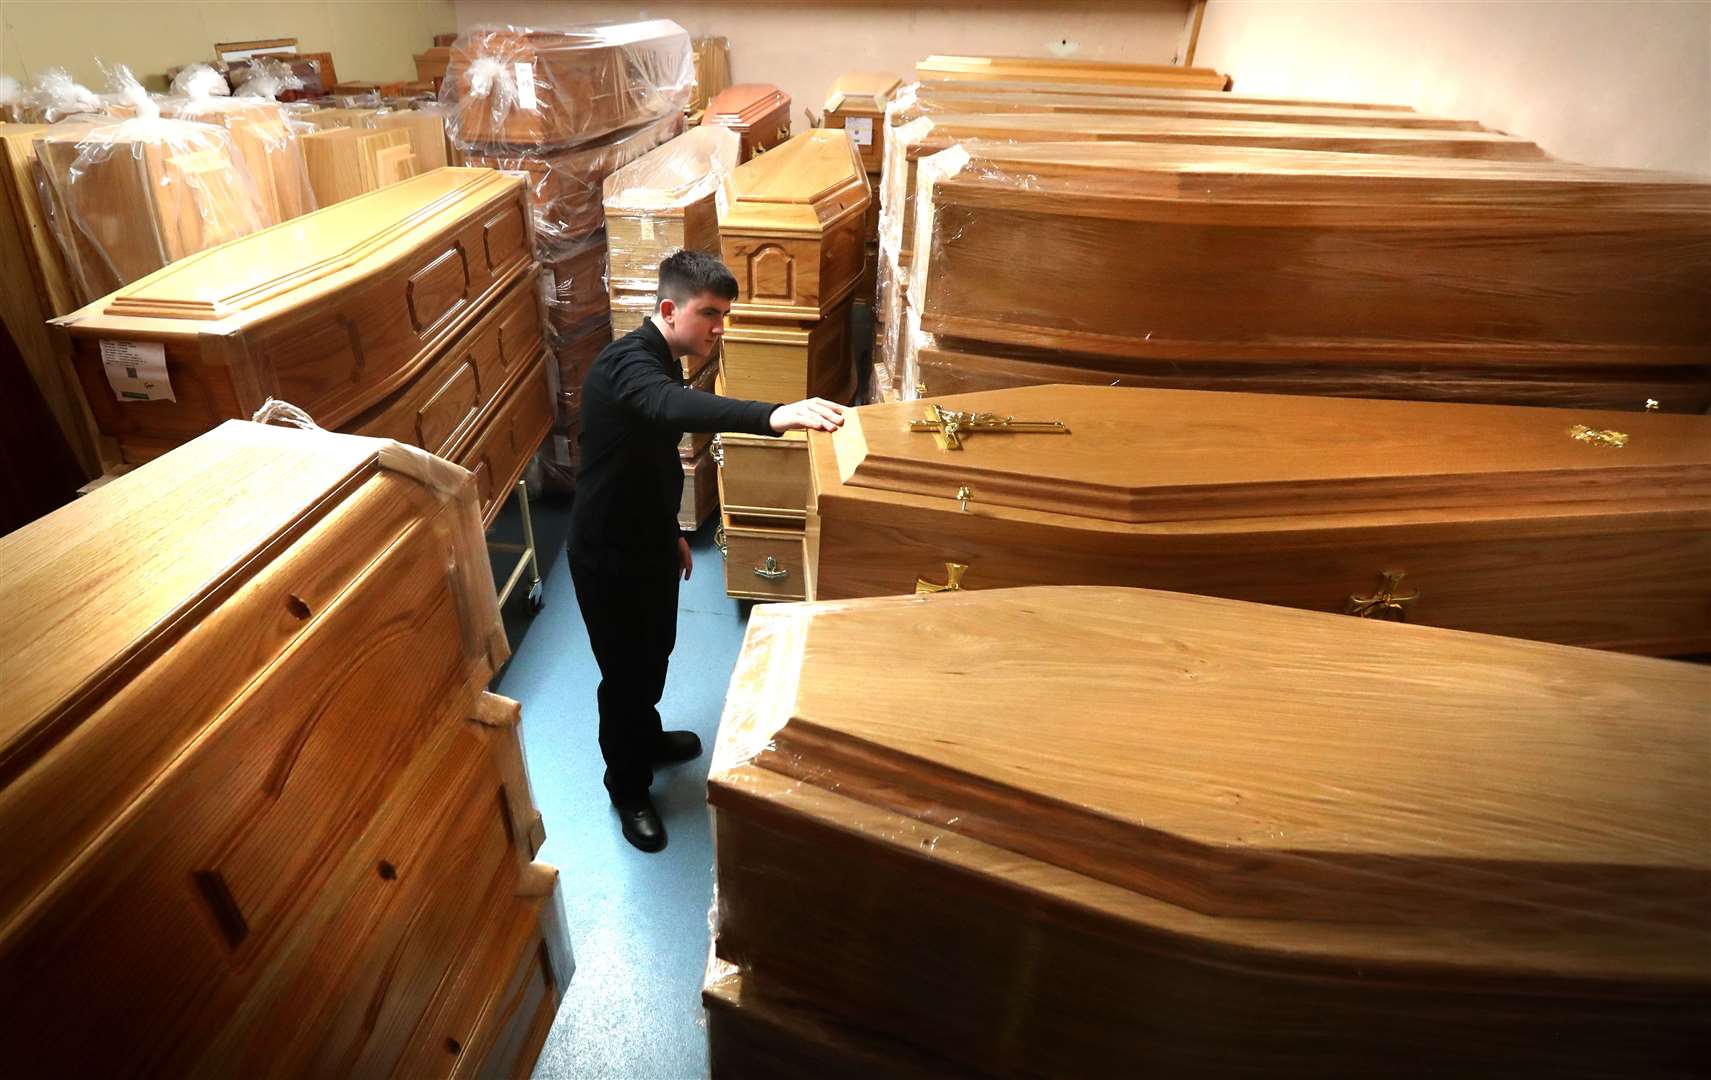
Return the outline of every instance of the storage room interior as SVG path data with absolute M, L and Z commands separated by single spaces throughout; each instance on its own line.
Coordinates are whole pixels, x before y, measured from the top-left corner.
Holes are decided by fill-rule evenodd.
M 1697 1076 L 1711 1058 L 1711 0 L 1238 0 L 618 3 L 557 0 L 0 0 L 0 848 L 0 1028 L 18 1076 L 708 1078 L 1492 1075 Z

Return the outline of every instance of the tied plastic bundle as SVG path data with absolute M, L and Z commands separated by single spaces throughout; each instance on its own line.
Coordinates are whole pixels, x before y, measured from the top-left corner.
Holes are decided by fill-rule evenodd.
M 303 90 L 304 81 L 281 61 L 262 57 L 251 61 L 241 72 L 241 81 L 235 96 L 242 98 L 258 98 L 271 101 L 276 100 L 282 92 Z
M 210 66 L 199 64 L 180 72 L 173 85 L 185 94 L 162 101 L 164 115 L 223 126 L 230 134 L 258 196 L 267 225 L 289 220 L 317 208 L 298 132 L 287 120 L 284 107 L 265 96 L 216 96 L 225 85 L 223 77 Z
M 18 123 L 24 95 L 22 86 L 15 78 L 8 76 L 0 76 L 0 120 Z
M 44 123 L 55 123 L 73 116 L 101 114 L 104 108 L 101 97 L 77 82 L 66 69 L 55 67 L 42 73 L 30 89 L 22 97 L 19 118 L 25 122 Z
M 161 116 L 159 106 L 123 66 L 113 71 L 114 95 L 135 113 L 130 119 L 67 124 L 38 138 L 35 144 L 58 240 L 84 302 L 92 301 L 185 256 L 250 233 L 270 223 L 231 135 L 219 126 Z
M 689 34 L 670 20 L 649 20 L 623 24 L 562 29 L 506 26 L 476 28 L 461 37 L 453 48 L 439 98 L 448 108 L 448 130 L 457 144 L 470 149 L 565 148 L 593 143 L 614 134 L 682 112 L 695 88 L 694 63 Z

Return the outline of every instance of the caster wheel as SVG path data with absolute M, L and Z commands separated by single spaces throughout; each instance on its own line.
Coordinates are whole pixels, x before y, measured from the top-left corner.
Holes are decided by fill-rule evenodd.
M 544 592 L 541 583 L 537 583 L 530 588 L 528 595 L 528 609 L 531 616 L 539 614 L 544 608 L 545 603 Z

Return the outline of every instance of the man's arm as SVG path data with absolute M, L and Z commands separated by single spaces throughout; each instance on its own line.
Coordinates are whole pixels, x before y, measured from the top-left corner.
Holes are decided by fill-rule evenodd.
M 615 394 L 622 405 L 650 423 L 669 430 L 710 433 L 728 431 L 768 435 L 776 434 L 770 423 L 776 404 L 729 398 L 685 387 L 661 370 L 649 355 L 634 353 L 613 358 L 613 382 Z

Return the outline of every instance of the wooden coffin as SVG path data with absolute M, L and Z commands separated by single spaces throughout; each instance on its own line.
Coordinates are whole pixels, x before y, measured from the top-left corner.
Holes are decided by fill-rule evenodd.
M 568 245 L 603 229 L 602 185 L 607 176 L 677 136 L 682 130 L 681 115 L 669 113 L 638 128 L 599 142 L 546 152 L 513 153 L 468 151 L 464 155 L 464 165 L 526 172 L 538 241 L 544 253 L 550 245 Z
M 926 90 L 888 121 L 891 127 L 920 115 L 1006 112 L 1033 114 L 1079 113 L 1195 119 L 1431 130 L 1485 131 L 1476 121 L 1435 116 L 1400 107 L 1334 107 L 1300 103 L 1291 99 L 1232 101 L 1219 94 L 1211 97 L 1147 97 L 1095 94 L 1054 94 L 1005 91 L 988 94 L 938 95 Z
M 0 293 L 0 318 L 15 344 L 59 431 L 73 451 L 86 480 L 103 472 L 88 411 L 79 386 L 62 361 L 48 320 L 78 306 L 73 287 L 38 194 L 34 138 L 49 129 L 44 125 L 0 123 L 0 277 L 7 285 Z
M 739 84 L 728 87 L 710 99 L 703 115 L 702 124 L 727 127 L 740 135 L 740 157 L 743 162 L 788 140 L 791 135 L 790 98 L 775 86 L 768 84 Z
M 818 600 L 908 592 L 921 580 L 944 585 L 946 563 L 959 564 L 965 590 L 1029 584 L 1101 584 L 1142 586 L 1632 652 L 1674 656 L 1711 649 L 1711 417 L 1101 387 L 1049 386 L 864 407 L 850 415 L 840 433 L 809 437 L 813 492 L 809 531 Z M 955 450 L 940 449 L 935 435 L 910 429 L 933 406 L 1066 424 L 1069 433 L 974 432 Z
M 404 387 L 484 313 L 490 301 L 514 281 L 532 273 L 522 181 L 488 170 L 447 168 L 427 173 L 176 263 L 56 322 L 68 332 L 73 363 L 102 433 L 113 439 L 124 462 L 143 462 L 231 418 L 249 417 L 269 396 L 292 402 L 329 429 L 341 426 Z M 103 342 L 109 357 L 161 357 L 172 400 L 121 400 L 103 363 Z
M 946 151 L 921 180 L 913 280 L 921 329 L 937 336 L 992 344 L 1134 359 L 1522 367 L 1572 378 L 1580 366 L 1706 369 L 1711 347 L 1711 185 L 1701 179 L 1635 170 L 1598 169 L 1555 163 L 1462 161 L 1256 149 L 1108 143 Z
M 435 46 L 422 53 L 414 54 L 413 58 L 418 80 L 432 83 L 437 93 L 451 63 L 452 51 L 450 46 Z
M 499 1049 L 517 972 L 550 954 L 544 993 L 556 1002 L 570 974 L 552 868 L 531 862 L 544 834 L 523 767 L 516 705 L 483 690 L 508 654 L 469 473 L 390 441 L 231 422 L 1 541 L 0 673 L 9 701 L 0 729 L 0 826 L 8 840 L 0 881 L 0 1028 L 20 1075 L 469 1075 L 488 1061 L 513 1067 L 534 1054 Z
M 739 162 L 739 137 L 728 128 L 699 125 L 607 176 L 603 184 L 603 202 L 609 250 L 609 282 L 612 302 L 645 296 L 650 306 L 657 288 L 659 263 L 676 250 L 720 251 L 715 196 Z
M 856 281 L 852 281 L 849 293 L 816 320 L 731 320 L 723 336 L 724 374 L 732 395 L 755 400 L 789 402 L 812 396 L 843 403 L 852 402 L 857 385 L 849 323 Z
M 864 166 L 871 173 L 879 171 L 883 162 L 886 105 L 903 85 L 896 75 L 885 72 L 852 72 L 841 76 L 833 83 L 824 107 L 824 127 L 844 130 L 859 149 Z
M 188 121 L 138 120 L 106 124 L 56 126 L 39 135 L 35 145 L 52 211 L 60 221 L 61 249 L 82 301 L 89 302 L 182 258 L 271 226 L 230 135 L 218 127 Z
M 248 177 L 262 203 L 265 219 L 270 223 L 288 220 L 316 208 L 298 132 L 287 122 L 285 109 L 276 102 L 255 98 L 213 97 L 162 103 L 162 115 L 223 126 L 231 136 L 235 148 L 248 171 Z
M 985 81 L 1036 81 L 1064 83 L 1120 84 L 1196 88 L 1218 91 L 1227 90 L 1232 82 L 1228 77 L 1209 68 L 1127 63 L 1066 58 L 939 55 L 935 54 L 916 63 L 916 76 L 924 82 L 974 80 Z
M 1367 1076 L 1397 1069 L 1422 1075 L 1688 1075 L 1704 1065 L 1704 1019 L 1711 996 L 1711 840 L 1703 726 L 1711 675 L 1692 665 L 1144 590 L 1031 588 L 756 610 L 732 682 L 708 786 L 715 827 L 718 956 L 740 968 L 739 1010 L 799 1002 L 856 1030 L 865 1049 L 900 1044 L 981 1076 Z
M 601 352 L 614 338 L 603 324 L 598 324 L 564 340 L 549 335 L 549 346 L 556 360 L 561 391 L 574 402 L 578 400 L 584 379 Z
M 720 367 L 717 352 L 712 359 L 702 362 L 699 368 L 685 371 L 685 382 L 689 387 L 711 393 L 717 393 Z M 679 440 L 679 458 L 686 462 L 693 462 L 711 447 L 717 435 L 701 432 L 685 432 Z M 716 469 L 719 459 L 715 457 L 711 460 Z
M 359 125 L 381 130 L 400 129 L 406 133 L 420 171 L 428 171 L 448 165 L 444 117 L 436 110 L 395 109 L 376 112 L 364 118 Z
M 506 390 L 490 421 L 478 430 L 472 442 L 455 453 L 452 459 L 473 473 L 484 526 L 491 526 L 535 454 L 545 443 L 555 422 L 555 405 L 544 353 L 531 360 L 520 377 Z
M 457 142 L 466 146 L 566 146 L 587 143 L 682 111 L 693 89 L 693 63 L 689 35 L 673 21 L 658 19 L 630 23 L 557 30 L 510 27 L 482 29 L 466 34 L 452 48 L 441 97 L 453 107 L 447 124 Z
M 1338 109 L 1415 111 L 1405 104 L 1257 94 L 1194 88 L 1148 86 L 1136 84 L 1054 82 L 1029 80 L 1017 81 L 955 80 L 920 82 L 900 92 L 899 97 L 907 96 L 919 101 L 949 101 L 961 97 L 975 98 L 1017 94 L 1046 95 L 1087 95 L 1185 100 L 1219 101 L 1232 104 L 1293 105 Z
M 717 509 L 717 467 L 708 449 L 693 458 L 682 462 L 684 484 L 678 517 L 679 528 L 686 531 L 696 530 L 710 518 Z
M 545 298 L 549 327 L 556 341 L 568 341 L 605 327 L 610 317 L 610 305 L 607 284 L 607 240 L 603 230 L 591 235 L 553 248 L 543 261 L 543 294 Z

